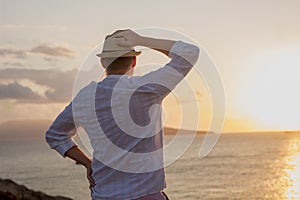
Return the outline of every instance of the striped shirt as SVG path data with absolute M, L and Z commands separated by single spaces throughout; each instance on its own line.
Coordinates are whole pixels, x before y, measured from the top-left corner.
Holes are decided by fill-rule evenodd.
M 161 105 L 163 100 L 188 73 L 196 62 L 199 56 L 199 48 L 195 46 L 181 41 L 177 41 L 170 50 L 169 56 L 171 59 L 167 64 L 157 70 L 153 71 L 142 76 L 110 75 L 100 82 L 92 82 L 88 85 L 79 91 L 70 104 L 57 117 L 46 133 L 46 140 L 49 145 L 63 156 L 71 148 L 77 144 L 72 139 L 75 135 L 78 127 L 82 127 L 89 137 L 91 145 L 93 149 L 92 176 L 96 184 L 91 190 L 92 199 L 98 200 L 105 199 L 116 199 L 129 200 L 139 198 L 149 194 L 153 194 L 157 193 L 165 188 L 165 175 L 163 163 L 163 142 L 161 112 Z

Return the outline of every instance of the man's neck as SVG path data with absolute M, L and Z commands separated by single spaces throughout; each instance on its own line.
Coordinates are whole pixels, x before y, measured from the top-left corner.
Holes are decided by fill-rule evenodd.
M 133 68 L 132 70 L 124 71 L 114 71 L 106 72 L 106 74 L 107 76 L 112 75 L 125 75 L 132 76 L 133 74 Z
M 112 73 L 108 73 L 106 74 L 107 76 L 112 75 L 125 75 L 127 73 L 123 73 L 119 72 L 121 73 L 114 72 Z

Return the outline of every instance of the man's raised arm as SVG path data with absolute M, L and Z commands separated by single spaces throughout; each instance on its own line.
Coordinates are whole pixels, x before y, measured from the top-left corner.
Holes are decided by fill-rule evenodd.
M 121 46 L 144 46 L 158 51 L 168 56 L 171 60 L 166 64 L 162 67 L 143 76 L 136 78 L 142 85 L 148 84 L 148 88 L 152 88 L 152 91 L 158 94 L 160 97 L 162 99 L 168 95 L 184 77 L 188 74 L 199 58 L 200 50 L 197 46 L 184 42 L 164 39 L 160 39 L 148 37 L 144 37 L 139 35 L 131 30 L 121 30 L 114 33 L 112 37 L 122 37 L 125 39 L 118 44 Z M 149 85 L 148 83 L 154 83 Z

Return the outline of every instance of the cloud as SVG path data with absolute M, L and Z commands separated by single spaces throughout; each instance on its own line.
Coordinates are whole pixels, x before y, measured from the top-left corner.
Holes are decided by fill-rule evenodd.
M 15 81 L 15 82 L 7 84 L 0 84 L 0 99 L 9 99 L 28 100 L 34 100 L 41 99 L 41 97 L 30 89 L 29 87 L 22 86 L 22 85 Z
M 43 59 L 48 62 L 51 63 L 59 62 L 61 60 L 51 57 L 44 57 Z
M 16 81 L 21 79 L 25 79 L 29 80 L 38 85 L 45 86 L 43 87 L 50 88 L 46 90 L 44 94 L 45 98 L 43 99 L 36 95 L 30 96 L 37 100 L 41 100 L 45 103 L 56 102 L 66 102 L 71 100 L 74 82 L 77 71 L 75 70 L 66 71 L 52 70 L 23 69 L 13 68 L 11 69 L 4 69 L 0 70 L 0 80 L 11 80 Z M 17 95 L 15 96 L 11 95 L 11 98 L 20 99 Z M 31 88 L 26 88 L 27 92 Z
M 61 45 L 53 46 L 51 46 L 44 44 L 40 45 L 39 45 L 31 49 L 30 52 L 34 53 L 38 53 L 43 54 L 49 56 L 66 57 L 71 57 L 75 55 L 76 53 L 77 52 L 69 48 L 65 47 Z
M 0 48 L 0 57 L 11 57 L 16 58 L 23 59 L 27 57 L 27 55 L 26 51 L 18 49 L 10 48 Z
M 61 59 L 59 58 L 69 58 L 74 57 L 77 53 L 78 52 L 74 50 L 62 45 L 56 45 L 52 46 L 44 44 L 41 44 L 29 49 L 19 49 L 14 47 L 8 46 L 0 47 L 0 58 L 5 58 L 6 62 L 1 63 L 5 66 L 13 67 L 17 67 L 24 66 L 24 64 L 20 63 L 20 59 L 24 60 L 33 55 L 42 55 L 44 60 L 49 63 L 52 64 L 59 62 Z M 9 60 L 8 62 L 7 60 L 8 58 Z M 16 59 L 18 60 L 13 60 Z
M 24 63 L 18 62 L 4 62 L 2 63 L 4 66 L 13 67 L 23 67 L 26 65 Z

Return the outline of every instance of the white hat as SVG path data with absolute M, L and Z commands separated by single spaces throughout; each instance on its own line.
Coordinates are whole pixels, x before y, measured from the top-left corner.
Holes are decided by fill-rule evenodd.
M 122 37 L 107 37 L 104 42 L 102 53 L 96 54 L 98 57 L 107 58 L 127 57 L 131 57 L 140 55 L 141 54 L 140 50 L 139 52 L 135 51 L 134 47 L 123 47 L 118 45 L 118 43 L 125 39 Z

